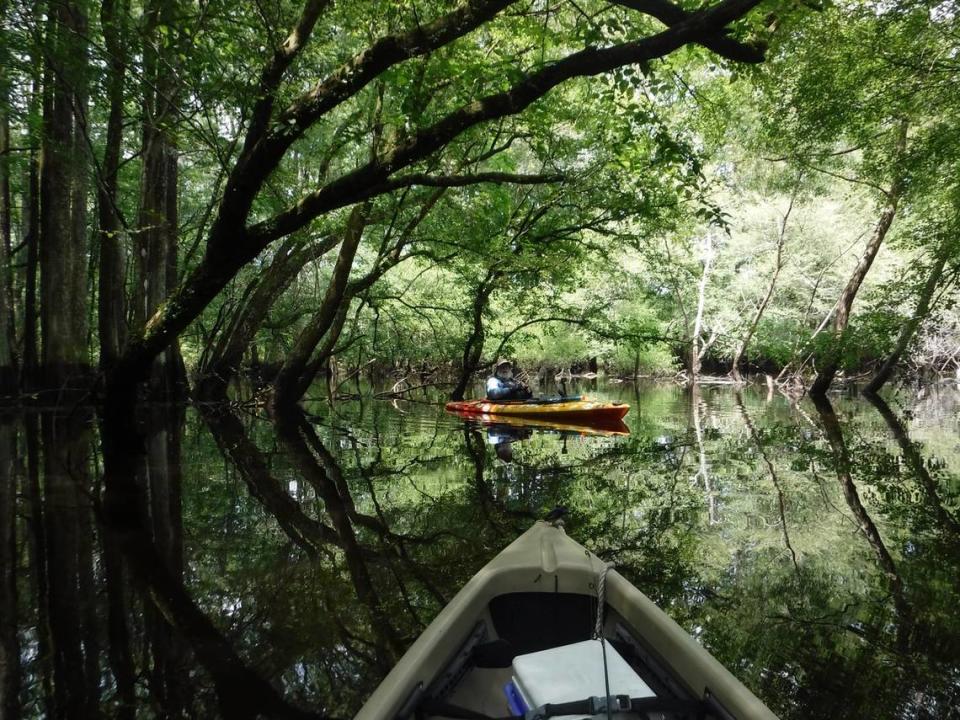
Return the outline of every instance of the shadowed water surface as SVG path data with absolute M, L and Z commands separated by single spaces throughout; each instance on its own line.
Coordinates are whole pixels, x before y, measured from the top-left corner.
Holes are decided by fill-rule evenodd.
M 271 420 L 254 407 L 144 407 L 140 414 L 146 449 L 134 477 L 118 488 L 102 488 L 100 439 L 93 409 L 6 415 L 0 422 L 0 717 L 350 717 L 415 637 L 474 572 L 536 519 L 559 504 L 569 507 L 569 533 L 612 562 L 784 718 L 951 718 L 960 706 L 960 393 L 949 385 L 876 403 L 848 397 L 820 405 L 726 387 L 600 386 L 590 394 L 632 403 L 628 436 L 588 435 L 512 427 L 472 425 L 445 414 L 428 393 L 411 401 L 308 403 L 305 413 Z

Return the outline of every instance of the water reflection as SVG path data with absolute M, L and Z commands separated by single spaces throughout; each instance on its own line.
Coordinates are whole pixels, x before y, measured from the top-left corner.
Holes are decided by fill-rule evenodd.
M 960 461 L 956 396 L 926 397 L 907 412 L 877 400 L 795 405 L 783 398 L 708 386 L 690 389 L 611 387 L 598 393 L 633 403 L 629 435 L 462 421 L 427 403 L 351 402 L 270 419 L 242 406 L 153 407 L 140 410 L 141 451 L 128 457 L 129 482 L 101 481 L 100 438 L 93 410 L 2 415 L 0 421 L 0 707 L 4 717 L 349 717 L 433 616 L 488 558 L 552 507 L 567 506 L 569 531 L 619 567 L 784 717 L 948 717 L 960 701 L 960 586 Z

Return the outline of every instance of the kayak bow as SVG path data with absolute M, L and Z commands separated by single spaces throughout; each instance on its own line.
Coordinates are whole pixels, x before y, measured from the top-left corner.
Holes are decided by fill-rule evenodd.
M 776 720 L 776 716 L 716 659 L 637 588 L 553 524 L 539 521 L 481 569 L 434 619 L 361 708 L 354 720 L 405 720 L 412 717 L 487 720 L 563 717 L 568 720 L 605 717 L 605 662 L 609 663 L 610 700 L 617 703 L 617 717 L 627 720 L 694 715 L 708 720 Z M 602 626 L 605 650 L 596 639 L 596 626 Z M 603 613 L 597 614 L 598 594 L 603 600 Z

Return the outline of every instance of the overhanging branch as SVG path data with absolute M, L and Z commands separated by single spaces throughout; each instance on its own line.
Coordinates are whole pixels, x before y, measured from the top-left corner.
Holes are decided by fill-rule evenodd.
M 724 28 L 716 33 L 702 38 L 698 43 L 718 54 L 731 60 L 748 63 L 761 63 L 764 59 L 764 49 L 742 43 L 727 36 Z M 669 27 L 689 19 L 692 14 L 667 0 L 611 0 L 614 4 L 649 15 Z
M 762 0 L 724 0 L 710 8 L 688 15 L 686 19 L 653 36 L 606 48 L 587 48 L 532 72 L 508 89 L 472 102 L 452 112 L 433 125 L 421 130 L 385 156 L 372 161 L 341 177 L 302 199 L 297 205 L 249 229 L 249 238 L 255 244 L 254 253 L 273 240 L 302 227 L 319 215 L 389 190 L 388 179 L 393 173 L 428 157 L 468 129 L 484 122 L 520 113 L 555 87 L 569 79 L 601 74 L 622 66 L 660 58 L 686 44 L 714 36 L 730 22 L 743 17 Z
M 410 174 L 390 179 L 376 188 L 376 195 L 400 188 L 414 185 L 445 188 L 466 186 L 475 184 L 490 183 L 535 184 L 545 184 L 562 182 L 565 176 L 558 174 L 520 174 L 497 172 L 480 172 L 467 175 L 453 175 L 441 176 L 425 174 Z

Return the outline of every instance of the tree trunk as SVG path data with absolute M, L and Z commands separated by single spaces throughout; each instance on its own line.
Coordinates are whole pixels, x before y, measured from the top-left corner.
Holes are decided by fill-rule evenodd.
M 117 177 L 122 150 L 124 111 L 124 83 L 127 61 L 126 53 L 128 0 L 104 0 L 101 6 L 101 24 L 108 54 L 107 89 L 109 106 L 104 153 L 98 192 L 99 249 L 98 325 L 101 370 L 108 371 L 120 356 L 126 339 L 125 257 L 121 241 L 123 230 L 117 203 Z
M 144 75 L 142 113 L 142 160 L 137 238 L 137 286 L 135 296 L 134 322 L 138 328 L 143 328 L 146 322 L 166 300 L 177 284 L 178 194 L 178 154 L 174 130 L 177 120 L 178 89 L 176 72 L 171 69 L 177 66 L 175 32 L 177 4 L 152 0 L 147 8 L 144 48 Z M 177 397 L 183 394 L 184 380 L 178 344 L 174 341 L 154 360 L 150 382 L 150 394 L 160 397 Z
M 471 331 L 465 344 L 461 364 L 460 372 L 457 383 L 450 395 L 451 400 L 458 401 L 463 400 L 467 388 L 473 375 L 479 367 L 483 351 L 485 339 L 485 332 L 483 318 L 490 296 L 495 288 L 496 280 L 500 277 L 500 273 L 491 268 L 477 287 L 473 298 Z
M 24 284 L 23 317 L 23 359 L 20 383 L 23 388 L 28 389 L 33 387 L 37 379 L 37 369 L 39 364 L 38 339 L 37 280 L 39 259 L 40 227 L 40 159 L 35 149 L 31 148 L 24 192 L 24 218 L 26 255 Z M 34 76 L 30 102 L 30 117 L 39 117 L 41 96 L 39 78 Z
M 13 319 L 13 280 L 12 269 L 9 255 L 12 247 L 11 199 L 9 154 L 10 149 L 9 94 L 8 79 L 4 70 L 0 69 L 0 395 L 13 394 L 16 390 L 18 374 L 15 358 L 15 341 Z
M 944 240 L 936 255 L 934 262 L 920 295 L 917 305 L 912 316 L 902 327 L 894 348 L 865 389 L 866 394 L 876 394 L 889 379 L 910 343 L 923 320 L 929 315 L 931 308 L 930 304 L 939 283 L 943 275 L 946 263 L 950 254 L 948 241 Z
M 703 327 L 703 319 L 705 304 L 705 295 L 714 254 L 713 239 L 711 232 L 707 232 L 703 241 L 703 266 L 700 280 L 698 284 L 698 293 L 697 310 L 695 316 L 693 329 L 691 334 L 690 353 L 690 372 L 692 381 L 696 382 L 701 370 L 701 361 L 706 348 L 701 348 L 700 337 Z
M 855 269 L 840 297 L 834 319 L 834 342 L 810 389 L 810 395 L 824 396 L 840 367 L 843 350 L 843 338 L 848 325 L 853 304 L 861 285 L 874 261 L 895 217 L 902 189 L 903 178 L 898 176 L 887 192 L 879 220 Z M 897 166 L 906 149 L 907 122 L 902 122 L 899 127 L 897 143 L 893 160 Z
M 348 291 L 347 295 L 336 315 L 333 322 L 324 337 L 322 343 L 306 368 L 304 375 L 312 381 L 322 367 L 328 367 L 331 360 L 337 349 L 337 345 L 346 322 L 351 300 L 355 295 Z
M 58 390 L 89 378 L 89 361 L 87 345 L 87 249 L 86 226 L 87 153 L 83 127 L 86 102 L 86 18 L 81 7 L 72 0 L 49 3 L 47 44 L 49 57 L 45 71 L 43 128 L 40 190 L 41 197 L 40 278 L 41 289 L 40 316 L 42 335 L 41 364 L 42 383 L 46 388 Z
M 319 309 L 302 332 L 274 381 L 274 405 L 278 407 L 290 407 L 298 401 L 309 385 L 309 378 L 304 385 L 304 375 L 312 355 L 320 341 L 333 324 L 343 301 L 354 259 L 367 222 L 371 203 L 364 203 L 354 208 L 349 217 L 334 270 Z
M 794 205 L 799 187 L 799 179 L 790 198 L 789 205 L 783 217 L 778 238 L 774 268 L 765 294 L 755 311 L 744 333 L 739 340 L 732 359 L 730 374 L 735 381 L 739 383 L 743 382 L 739 367 L 742 358 L 774 293 L 779 274 L 783 266 L 783 251 L 787 224 Z

